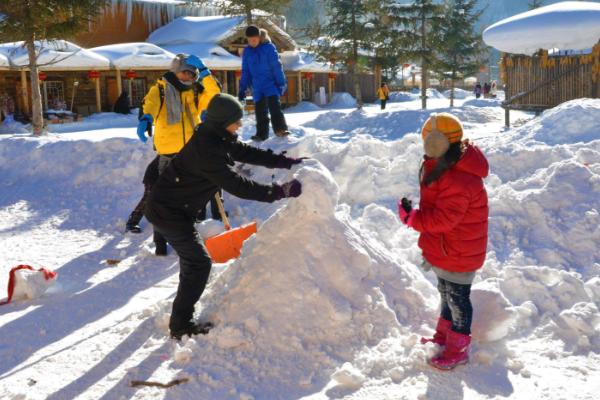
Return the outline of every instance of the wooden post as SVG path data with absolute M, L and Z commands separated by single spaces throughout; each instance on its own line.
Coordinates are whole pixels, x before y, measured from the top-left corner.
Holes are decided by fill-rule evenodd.
M 510 126 L 510 110 L 507 106 L 505 109 L 505 125 L 508 129 Z
M 298 72 L 298 103 L 302 102 L 303 97 L 302 88 L 302 73 L 300 72 Z
M 334 81 L 336 81 L 332 78 L 328 78 L 328 100 L 330 103 L 333 99 L 333 93 Z
M 29 101 L 28 91 L 27 74 L 25 70 L 21 70 L 21 89 L 22 93 L 21 94 L 23 105 L 23 111 L 27 114 L 31 113 L 30 112 Z
M 228 93 L 228 71 L 226 70 L 224 71 L 223 72 L 223 81 L 222 79 L 223 91 L 224 93 Z
M 131 108 L 132 104 L 132 84 L 133 80 L 134 79 L 130 78 L 128 80 L 128 91 L 129 105 Z
M 94 78 L 95 80 L 95 84 L 96 102 L 97 112 L 100 113 L 101 111 L 101 101 L 100 82 L 100 77 L 96 78 Z
M 120 69 L 117 68 L 115 72 L 116 75 L 117 89 L 118 94 L 116 95 L 120 96 L 122 92 L 122 82 L 121 73 Z M 128 94 L 131 96 L 131 93 Z
M 47 85 L 45 80 L 43 81 L 42 82 L 43 90 L 43 94 L 44 106 L 45 110 L 48 110 L 48 102 Z

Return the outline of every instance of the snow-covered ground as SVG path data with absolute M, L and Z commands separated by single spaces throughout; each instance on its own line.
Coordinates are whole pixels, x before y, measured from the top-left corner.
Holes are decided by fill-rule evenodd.
M 444 96 L 429 100 L 430 110 L 422 112 L 418 98 L 390 103 L 385 111 L 371 104 L 359 111 L 347 107 L 347 97 L 339 96 L 340 108 L 321 108 L 305 103 L 285 112 L 293 134 L 287 139 L 272 138 L 260 146 L 313 158 L 291 172 L 241 166 L 239 170 L 262 182 L 281 181 L 296 176 L 305 184 L 302 197 L 273 204 L 252 203 L 226 196 L 226 206 L 235 224 L 259 219 L 259 233 L 248 241 L 240 260 L 215 267 L 208 290 L 198 307 L 198 316 L 217 323 L 211 334 L 177 343 L 167 338 L 167 320 L 179 273 L 176 255 L 160 258 L 152 256 L 151 229 L 146 224 L 142 235 L 123 234 L 124 220 L 142 193 L 141 177 L 154 152 L 136 139 L 134 118 L 99 115 L 82 124 L 64 125 L 40 140 L 21 134 L 0 135 L 0 287 L 5 287 L 9 268 L 22 263 L 54 269 L 59 275 L 56 284 L 40 299 L 0 306 L 0 399 L 297 399 L 347 398 L 352 399 L 595 399 L 600 385 L 600 100 L 579 100 L 562 105 L 536 118 L 523 113 L 512 113 L 515 129 L 505 130 L 499 101 L 456 100 L 459 106 L 451 110 L 464 121 L 467 136 L 484 149 L 491 163 L 491 175 L 486 182 L 490 199 L 490 243 L 487 261 L 472 290 L 475 312 L 472 363 L 448 373 L 432 370 L 424 360 L 436 349 L 418 344 L 419 335 L 429 334 L 439 311 L 434 275 L 421 271 L 417 235 L 402 226 L 394 213 L 397 198 L 418 195 L 418 169 L 422 149 L 418 130 L 431 111 L 450 111 Z M 170 389 L 129 387 L 132 380 L 168 381 L 183 377 L 190 380 Z M 242 136 L 246 141 L 253 133 L 253 117 L 247 116 Z M 116 266 L 106 262 L 111 259 L 122 260 Z

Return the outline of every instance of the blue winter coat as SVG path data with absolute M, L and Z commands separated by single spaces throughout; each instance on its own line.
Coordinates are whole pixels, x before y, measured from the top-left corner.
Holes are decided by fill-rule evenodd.
M 242 73 L 240 83 L 240 92 L 244 93 L 248 88 L 252 88 L 253 98 L 256 103 L 264 97 L 273 96 L 282 96 L 286 89 L 286 80 L 280 59 L 275 46 L 270 41 L 266 41 L 253 48 L 248 46 L 244 49 L 242 59 Z

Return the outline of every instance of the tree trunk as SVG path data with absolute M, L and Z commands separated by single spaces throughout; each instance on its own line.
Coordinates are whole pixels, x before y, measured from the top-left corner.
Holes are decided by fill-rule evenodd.
M 428 65 L 426 53 L 426 23 L 425 13 L 423 9 L 421 16 L 421 46 L 423 53 L 422 52 L 421 79 L 421 91 L 422 109 L 427 109 L 427 97 L 428 75 Z
M 455 93 L 455 75 L 456 75 L 455 71 L 452 71 L 451 78 L 450 100 L 450 107 L 454 107 Z
M 34 37 L 33 37 L 26 43 L 29 59 L 32 103 L 32 130 L 34 136 L 40 136 L 43 134 L 44 122 L 43 118 L 42 99 L 40 89 L 37 62 L 37 57 L 35 52 Z
M 251 25 L 253 22 L 252 10 L 253 8 L 251 3 L 250 2 L 246 2 L 245 5 L 245 9 L 246 15 L 247 25 Z
M 359 81 L 357 75 L 358 51 L 357 25 L 356 14 L 355 10 L 353 8 L 352 18 L 353 40 L 353 52 L 352 56 L 353 58 L 351 66 L 351 71 L 352 81 L 354 86 L 357 105 L 359 109 L 363 107 L 362 95 Z

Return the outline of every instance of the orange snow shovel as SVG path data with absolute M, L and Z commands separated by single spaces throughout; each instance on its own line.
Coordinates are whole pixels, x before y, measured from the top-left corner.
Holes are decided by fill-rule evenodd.
M 219 193 L 217 192 L 215 197 L 226 231 L 218 235 L 209 238 L 205 240 L 205 245 L 212 260 L 217 263 L 223 263 L 240 256 L 241 250 L 245 241 L 257 231 L 257 223 L 253 222 L 237 228 L 232 228 L 224 209 Z

